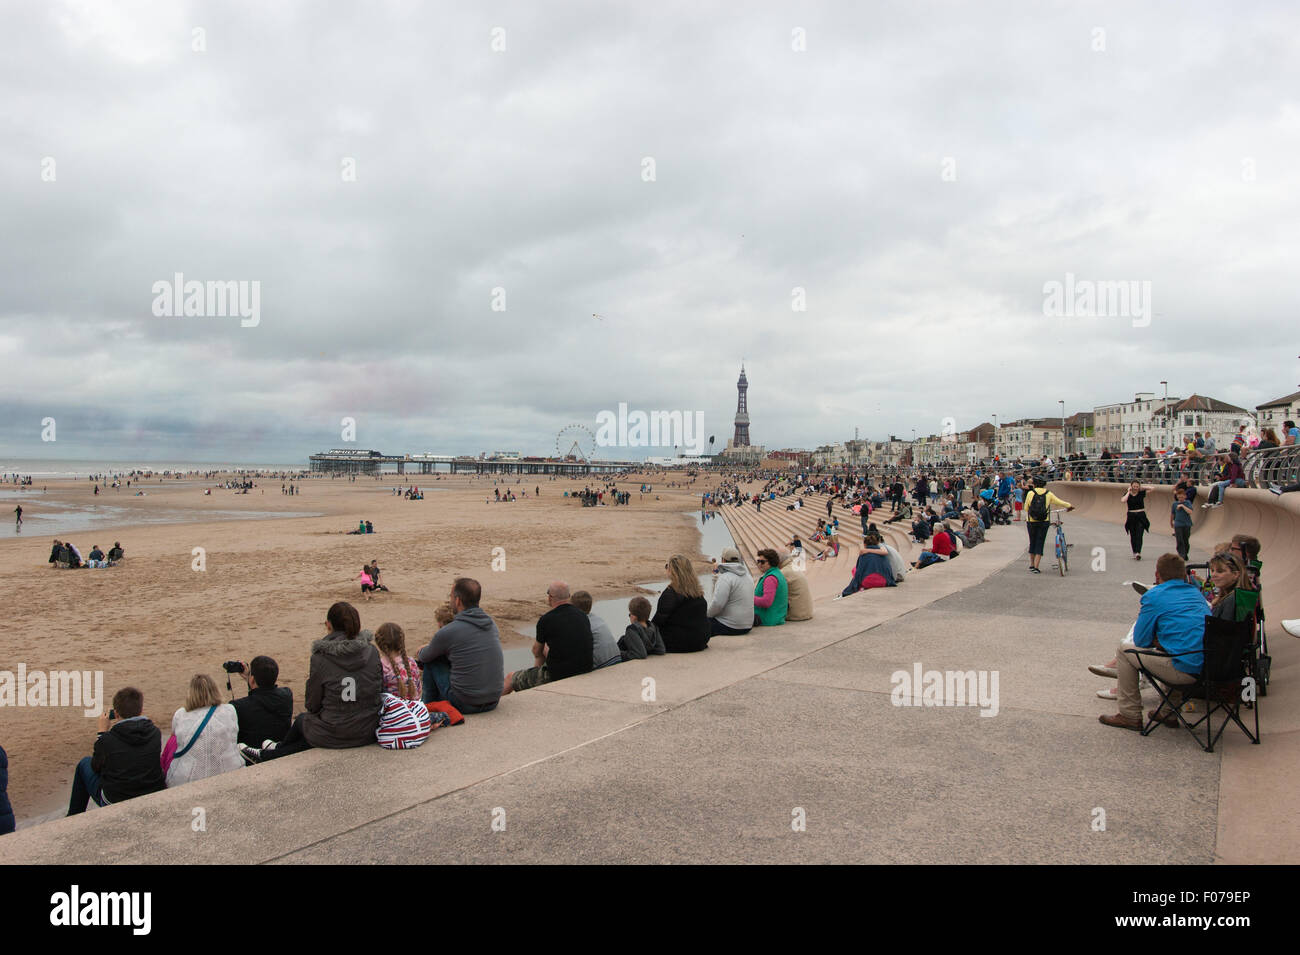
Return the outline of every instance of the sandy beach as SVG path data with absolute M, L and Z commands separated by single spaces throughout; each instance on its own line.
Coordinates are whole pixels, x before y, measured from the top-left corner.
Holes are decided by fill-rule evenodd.
M 368 630 L 390 620 L 404 627 L 410 652 L 427 642 L 434 630 L 434 609 L 446 599 L 454 576 L 473 576 L 483 584 L 482 606 L 498 623 L 506 648 L 530 645 L 514 628 L 533 624 L 546 609 L 546 583 L 558 577 L 602 600 L 633 593 L 637 583 L 661 578 L 666 557 L 679 551 L 700 559 L 698 531 L 682 515 L 694 509 L 710 477 L 686 488 L 668 489 L 663 475 L 625 477 L 618 487 L 632 491 L 631 506 L 584 508 L 562 493 L 584 487 L 584 481 L 500 478 L 501 486 L 530 493 L 511 503 L 492 502 L 493 477 L 408 476 L 405 480 L 428 489 L 422 502 L 393 496 L 394 475 L 381 480 L 307 479 L 299 496 L 282 496 L 279 480 L 265 480 L 247 495 L 223 489 L 202 493 L 216 481 L 144 483 L 145 497 L 110 491 L 95 498 L 86 480 L 62 480 L 6 503 L 7 512 L 22 502 L 27 523 L 22 536 L 0 540 L 0 579 L 10 608 L 0 629 L 0 670 L 103 670 L 105 698 L 124 685 L 138 686 L 145 694 L 146 712 L 166 735 L 192 674 L 209 673 L 226 692 L 221 662 L 270 654 L 301 706 L 311 641 L 320 637 L 325 611 L 337 599 L 355 603 Z M 20 822 L 64 810 L 75 762 L 91 752 L 96 720 L 71 707 L 5 707 L 0 738 L 10 761 L 9 794 Z M 96 542 L 105 550 L 120 540 L 128 558 L 119 566 L 102 570 L 54 570 L 47 562 L 53 535 L 35 531 L 39 516 L 58 503 L 119 508 L 112 523 L 67 535 L 85 556 Z M 389 593 L 364 602 L 357 577 L 363 564 L 377 558 Z M 292 512 L 313 516 L 232 520 L 236 513 Z M 148 523 L 164 512 L 183 513 L 188 523 Z M 373 522 L 375 535 L 347 535 L 361 518 Z M 504 570 L 493 570 L 494 548 L 504 548 Z M 206 570 L 194 570 L 194 548 L 203 548 Z M 636 493 L 643 479 L 655 484 L 652 494 Z M 237 676 L 232 683 L 238 696 L 247 691 Z

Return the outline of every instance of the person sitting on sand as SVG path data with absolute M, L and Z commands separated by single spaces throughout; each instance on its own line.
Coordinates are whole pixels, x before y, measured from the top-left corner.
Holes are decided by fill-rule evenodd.
M 100 548 L 98 544 L 93 544 L 92 549 L 88 556 L 88 567 L 97 568 L 107 566 L 104 553 Z
M 120 562 L 124 557 L 124 551 L 119 542 L 115 541 L 113 547 L 108 551 L 107 558 L 110 565 Z
M 420 700 L 422 696 L 422 673 L 416 661 L 407 655 L 405 634 L 402 628 L 394 623 L 383 623 L 376 629 L 374 643 L 380 655 L 384 691 L 405 700 Z
M 244 762 L 237 747 L 238 717 L 233 705 L 223 702 L 215 681 L 207 674 L 197 674 L 191 679 L 184 707 L 176 711 L 172 719 L 171 730 L 176 739 L 176 750 L 166 774 L 167 787 L 171 788 L 242 767 Z
M 548 587 L 546 596 L 550 610 L 539 619 L 532 650 L 535 666 L 506 675 L 503 685 L 503 694 L 524 690 L 591 671 L 593 644 L 590 623 L 587 616 L 572 603 L 568 584 L 557 580 Z
M 423 669 L 423 701 L 428 702 L 446 701 L 462 713 L 468 714 L 488 712 L 498 707 L 504 680 L 504 658 L 499 632 L 492 618 L 479 607 L 481 585 L 473 578 L 461 577 L 454 581 L 448 600 L 435 611 L 435 618 L 440 625 L 429 644 L 418 651 L 416 659 Z
M 371 642 L 371 633 L 361 629 L 359 612 L 348 602 L 335 602 L 326 614 L 326 636 L 313 642 L 306 689 L 306 710 L 298 715 L 281 743 L 250 750 L 240 747 L 245 759 L 254 762 L 290 755 L 315 747 L 334 749 L 351 748 L 375 743 L 380 717 L 383 676 L 379 653 Z
M 81 554 L 74 544 L 67 542 L 65 546 L 68 553 L 68 562 L 69 568 L 76 569 L 84 566 L 84 561 Z
M 598 615 L 592 613 L 593 599 L 587 591 L 575 591 L 571 598 L 572 602 L 578 609 L 587 614 L 593 637 L 593 670 L 602 668 L 621 661 L 621 655 L 616 641 L 608 624 Z
M 645 659 L 650 655 L 662 655 L 667 653 L 662 637 L 654 623 L 650 622 L 651 606 L 649 600 L 641 596 L 630 599 L 628 606 L 629 623 L 618 643 L 622 661 Z
M 49 566 L 53 567 L 57 567 L 58 563 L 63 559 L 62 554 L 63 547 L 61 542 L 57 539 L 54 539 L 48 562 Z
M 653 621 L 662 635 L 667 652 L 696 652 L 706 649 L 711 636 L 707 613 L 707 604 L 690 558 L 680 554 L 672 556 L 665 566 L 670 578 L 669 584 L 660 595 Z
M 364 565 L 362 571 L 359 576 L 362 594 L 368 602 L 373 599 L 373 593 L 375 589 L 373 578 L 370 573 L 369 565 Z

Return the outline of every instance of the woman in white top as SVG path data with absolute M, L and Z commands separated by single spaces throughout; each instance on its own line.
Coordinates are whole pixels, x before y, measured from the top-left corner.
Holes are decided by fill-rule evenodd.
M 238 717 L 232 705 L 223 702 L 214 681 L 208 675 L 198 674 L 192 678 L 184 709 L 177 710 L 172 719 L 172 732 L 177 738 L 176 754 L 167 772 L 166 781 L 169 788 L 239 768 L 245 765 L 237 747 Z

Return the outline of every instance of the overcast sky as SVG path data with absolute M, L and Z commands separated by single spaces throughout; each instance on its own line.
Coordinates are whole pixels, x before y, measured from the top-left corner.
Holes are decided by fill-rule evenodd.
M 752 440 L 772 448 L 930 432 L 987 420 L 1072 412 L 1168 386 L 1249 407 L 1300 388 L 1295 331 L 1300 230 L 1300 7 L 1294 3 L 702 3 L 100 3 L 3 3 L 0 80 L 0 457 L 297 461 L 341 442 L 341 418 L 356 419 L 356 446 L 398 452 L 552 451 L 558 430 L 612 408 L 699 411 L 720 447 L 731 434 L 740 362 L 747 366 Z M 260 321 L 249 328 L 237 317 L 156 317 L 154 284 L 180 273 L 188 280 L 260 282 Z M 1044 284 L 1076 280 L 1150 282 L 1150 316 L 1044 316 Z M 41 442 L 43 418 L 55 418 L 57 441 Z M 603 449 L 606 458 L 662 451 Z

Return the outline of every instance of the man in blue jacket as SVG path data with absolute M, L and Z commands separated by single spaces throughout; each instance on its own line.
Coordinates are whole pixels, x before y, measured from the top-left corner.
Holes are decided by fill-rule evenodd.
M 1169 658 L 1144 655 L 1142 659 L 1147 669 L 1164 683 L 1176 685 L 1194 684 L 1203 667 L 1203 634 L 1209 607 L 1199 588 L 1186 581 L 1186 563 L 1176 554 L 1166 554 L 1158 559 L 1156 566 L 1156 585 L 1141 597 L 1141 608 L 1133 630 L 1134 645 L 1139 648 L 1157 647 L 1174 656 Z M 1129 647 L 1121 643 L 1116 653 L 1120 712 L 1112 716 L 1102 716 L 1098 719 L 1105 725 L 1140 731 L 1143 725 L 1139 677 L 1135 655 L 1125 652 Z M 1174 716 L 1162 708 L 1162 712 L 1152 712 L 1152 719 L 1161 719 Z M 1179 690 L 1170 693 L 1171 703 L 1180 704 Z

